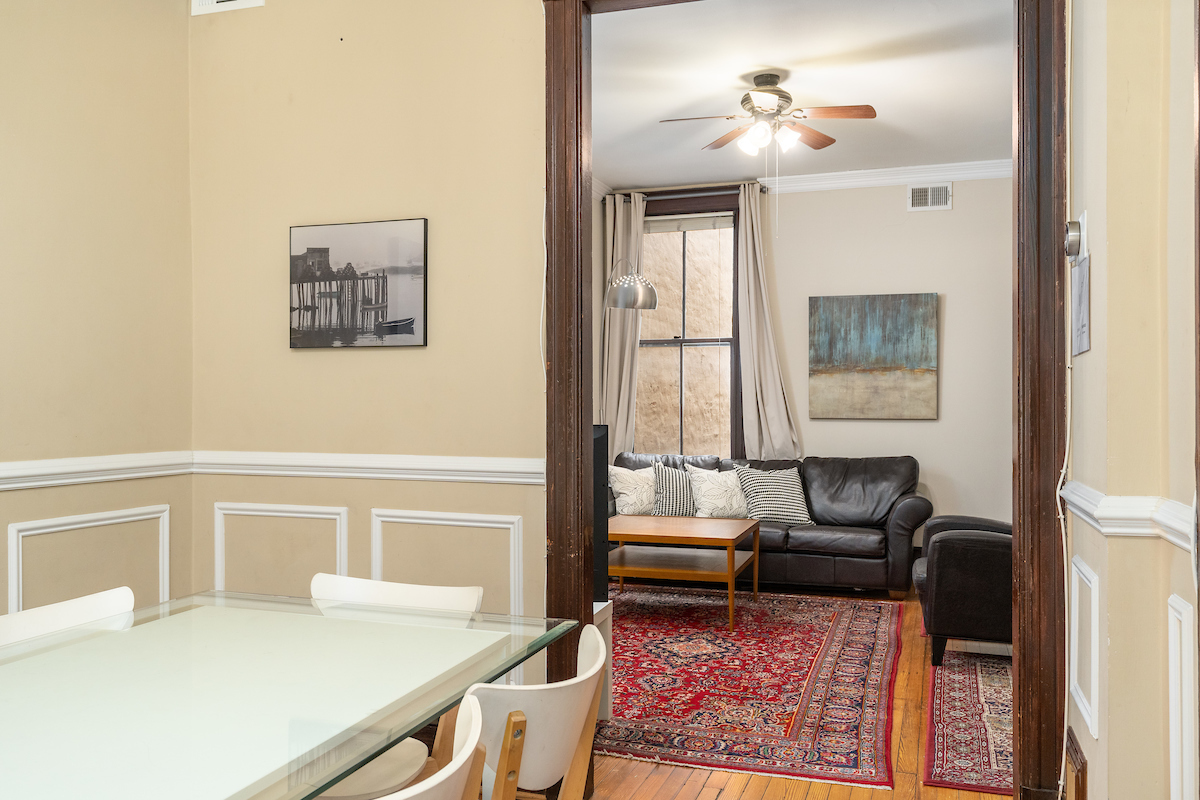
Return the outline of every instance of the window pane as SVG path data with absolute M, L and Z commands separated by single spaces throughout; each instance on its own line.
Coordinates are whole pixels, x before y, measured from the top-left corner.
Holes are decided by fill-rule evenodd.
M 672 346 L 640 347 L 638 352 L 634 448 L 636 452 L 677 454 L 680 447 L 680 397 L 679 390 L 680 348 Z
M 733 229 L 728 229 L 688 231 L 686 235 L 686 338 L 728 337 L 732 334 L 733 273 Z
M 683 348 L 684 384 L 683 435 L 683 455 L 715 454 L 725 457 L 731 456 L 730 381 L 730 358 L 731 350 L 729 346 L 691 346 Z
M 683 232 L 663 232 L 643 235 L 642 274 L 657 288 L 658 306 L 657 310 L 637 312 L 641 315 L 640 338 L 645 339 L 671 339 L 682 335 L 683 257 Z M 619 311 L 611 313 L 629 313 Z

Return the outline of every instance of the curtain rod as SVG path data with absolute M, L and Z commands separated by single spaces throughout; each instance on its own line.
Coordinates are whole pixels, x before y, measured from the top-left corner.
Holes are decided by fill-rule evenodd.
M 657 194 L 646 197 L 646 202 L 660 201 L 689 198 L 697 198 L 701 197 L 733 195 L 739 194 L 741 187 L 732 189 L 716 189 L 708 191 L 683 191 L 675 193 L 663 194 Z M 760 192 L 767 190 L 760 185 Z
M 654 197 L 647 197 L 647 200 L 658 199 L 663 199 L 667 193 L 674 197 L 688 197 L 716 195 L 738 192 L 742 184 L 719 183 L 721 184 L 707 184 L 692 186 L 676 186 L 645 188 L 619 189 L 613 190 L 611 194 L 622 194 L 627 195 L 634 192 L 650 195 L 661 193 L 665 194 Z M 767 187 L 759 183 L 760 191 L 767 191 Z

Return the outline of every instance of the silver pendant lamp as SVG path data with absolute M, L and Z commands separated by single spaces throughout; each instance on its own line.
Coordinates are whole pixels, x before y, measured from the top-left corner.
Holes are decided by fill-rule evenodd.
M 658 303 L 658 299 L 656 290 L 652 283 L 640 274 L 632 273 L 617 277 L 608 286 L 606 292 L 605 306 L 609 308 L 645 310 L 656 310 Z

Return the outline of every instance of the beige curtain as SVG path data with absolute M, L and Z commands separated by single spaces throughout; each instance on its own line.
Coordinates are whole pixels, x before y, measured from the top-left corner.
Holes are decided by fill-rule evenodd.
M 761 228 L 760 189 L 756 182 L 741 185 L 739 203 L 737 268 L 740 355 L 743 421 L 746 455 L 750 459 L 794 459 L 800 456 L 799 439 L 784 389 L 770 315 Z
M 603 318 L 601 360 L 601 423 L 609 425 L 609 462 L 621 451 L 633 451 L 634 433 L 638 345 L 640 329 L 640 311 L 629 309 L 602 309 Z M 607 256 L 606 287 L 616 278 L 626 274 L 640 272 L 645 207 L 644 194 L 632 193 L 628 195 L 608 195 L 605 199 L 605 247 Z

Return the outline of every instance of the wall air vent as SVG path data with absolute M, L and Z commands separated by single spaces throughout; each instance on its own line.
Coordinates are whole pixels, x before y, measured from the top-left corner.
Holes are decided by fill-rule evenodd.
M 264 6 L 266 0 L 191 0 L 191 16 Z
M 923 211 L 950 210 L 952 206 L 952 182 L 922 185 L 908 185 L 908 211 Z

